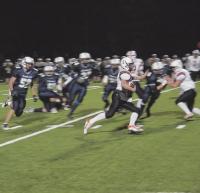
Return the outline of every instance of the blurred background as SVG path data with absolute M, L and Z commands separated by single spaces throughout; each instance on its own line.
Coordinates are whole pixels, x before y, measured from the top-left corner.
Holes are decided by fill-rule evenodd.
M 151 53 L 166 54 L 183 54 L 197 47 L 197 44 L 200 40 L 199 34 L 200 30 L 199 8 L 200 2 L 197 0 L 184 1 L 178 0 L 169 1 L 151 0 L 120 0 L 98 1 L 69 1 L 64 2 L 54 1 L 55 2 L 45 1 L 7 1 L 1 4 L 0 21 L 1 25 L 0 38 L 0 60 L 7 58 L 14 58 L 26 55 L 31 55 L 35 57 L 54 57 L 58 55 L 64 55 L 75 56 L 82 51 L 88 51 L 95 57 L 102 57 L 106 55 L 118 54 L 123 55 L 126 50 L 133 49 L 137 51 L 141 57 L 146 57 Z

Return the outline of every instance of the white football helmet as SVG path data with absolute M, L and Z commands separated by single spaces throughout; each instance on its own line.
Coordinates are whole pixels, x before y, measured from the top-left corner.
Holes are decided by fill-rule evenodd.
M 57 57 L 54 59 L 54 63 L 57 63 L 55 64 L 60 63 L 65 63 L 65 61 L 63 57 Z
M 159 70 L 163 69 L 164 66 L 162 62 L 156 62 L 152 64 L 152 70 Z
M 175 69 L 182 68 L 182 64 L 179 60 L 175 60 L 171 62 L 173 63 L 170 64 L 170 67 L 175 68 Z
M 79 59 L 80 63 L 85 64 L 89 64 L 87 63 L 91 62 L 91 57 L 90 53 L 84 52 L 85 53 L 80 53 L 79 55 Z
M 27 69 L 27 70 L 31 68 L 29 65 L 31 64 L 33 67 L 34 63 L 34 59 L 30 57 L 27 56 L 23 58 L 21 62 L 21 66 L 25 69 Z
M 48 76 L 50 76 L 54 74 L 54 72 L 55 68 L 52 66 L 45 66 L 43 72 L 44 70 L 44 74 Z
M 122 69 L 123 69 L 127 71 L 131 70 L 130 69 L 130 65 L 133 63 L 132 59 L 128 58 L 130 57 L 126 57 L 121 60 L 121 65 L 120 65 Z
M 200 55 L 200 51 L 198 50 L 193 50 L 192 53 L 194 55 Z
M 84 52 L 79 54 L 79 59 L 91 59 L 91 57 L 90 53 Z
M 110 61 L 111 65 L 120 65 L 120 59 L 111 59 Z
M 132 50 L 131 51 L 127 51 L 126 56 L 133 60 L 135 60 L 137 58 L 137 54 L 136 51 Z

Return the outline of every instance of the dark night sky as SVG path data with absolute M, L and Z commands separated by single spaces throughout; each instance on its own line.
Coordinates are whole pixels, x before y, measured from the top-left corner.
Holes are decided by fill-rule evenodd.
M 6 57 L 18 57 L 21 53 L 32 55 L 35 50 L 40 56 L 55 56 L 67 53 L 71 56 L 76 56 L 81 51 L 90 51 L 94 57 L 101 56 L 111 55 L 115 53 L 123 55 L 126 50 L 131 49 L 137 50 L 142 57 L 146 57 L 153 52 L 163 54 L 167 53 L 171 54 L 175 53 L 182 54 L 196 48 L 197 41 L 200 41 L 200 4 L 199 0 L 189 0 L 185 1 L 177 0 L 172 1 L 156 0 L 121 0 L 93 1 L 71 1 L 67 0 L 62 2 L 58 1 L 51 2 L 45 1 L 18 1 L 1 3 L 0 20 L 1 25 L 0 40 L 0 52 Z

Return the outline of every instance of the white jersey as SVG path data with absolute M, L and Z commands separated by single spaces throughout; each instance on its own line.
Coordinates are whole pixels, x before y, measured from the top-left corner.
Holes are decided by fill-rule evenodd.
M 189 71 L 198 72 L 200 69 L 200 56 L 196 57 L 192 56 L 189 56 L 187 62 L 186 69 Z
M 140 76 L 144 74 L 144 63 L 142 59 L 136 58 L 134 62 L 132 75 L 135 76 Z
M 191 78 L 189 71 L 188 71 L 184 69 L 177 69 L 175 72 L 175 80 L 177 80 L 181 81 L 180 87 L 181 91 L 181 94 L 191 89 L 195 89 L 195 84 L 193 80 Z
M 120 91 L 122 91 L 123 90 L 122 85 L 122 80 L 127 80 L 125 81 L 131 82 L 133 79 L 129 71 L 121 70 L 118 75 L 117 78 L 117 88 L 116 89 Z

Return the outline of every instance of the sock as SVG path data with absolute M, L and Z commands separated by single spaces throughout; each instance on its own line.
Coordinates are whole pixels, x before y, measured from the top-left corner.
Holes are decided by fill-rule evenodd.
M 200 109 L 198 108 L 193 108 L 192 112 L 195 114 L 200 115 Z
M 103 112 L 99 114 L 98 115 L 91 119 L 90 118 L 90 122 L 92 125 L 96 122 L 102 120 L 106 118 L 105 112 Z
M 129 126 L 130 125 L 135 125 L 135 123 L 138 117 L 138 113 L 133 112 L 131 115 L 130 120 Z
M 137 108 L 141 108 L 142 104 L 143 104 L 142 99 L 139 99 L 136 105 Z
M 186 114 L 191 114 L 192 113 L 184 102 L 181 102 L 177 104 Z

